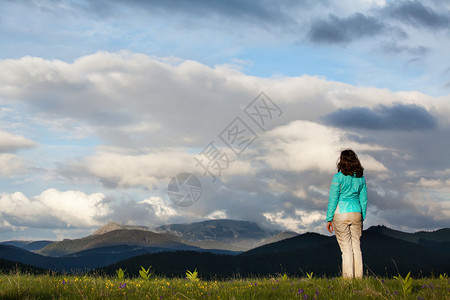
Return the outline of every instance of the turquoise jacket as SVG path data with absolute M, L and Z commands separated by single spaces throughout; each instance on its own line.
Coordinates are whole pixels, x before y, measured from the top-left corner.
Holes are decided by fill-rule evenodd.
M 331 222 L 338 206 L 339 213 L 356 212 L 360 212 L 362 215 L 362 220 L 364 221 L 366 216 L 367 202 L 367 191 L 365 179 L 364 177 L 357 177 L 343 174 L 339 171 L 333 177 L 330 189 L 328 206 L 326 220 Z

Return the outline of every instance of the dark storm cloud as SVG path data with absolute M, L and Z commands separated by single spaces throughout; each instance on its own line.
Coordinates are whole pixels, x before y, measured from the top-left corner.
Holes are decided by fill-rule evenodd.
M 328 20 L 318 20 L 313 22 L 308 35 L 310 40 L 315 43 L 338 44 L 344 44 L 360 38 L 374 36 L 382 32 L 385 26 L 375 18 L 370 16 L 366 16 L 358 12 L 346 18 L 340 18 L 330 13 Z
M 393 1 L 386 9 L 390 16 L 402 22 L 408 23 L 414 26 L 419 27 L 426 27 L 432 29 L 444 29 L 449 27 L 450 21 L 450 11 L 438 12 L 434 11 L 432 8 L 424 6 L 421 2 L 417 1 L 405 1 L 397 2 Z
M 396 104 L 390 107 L 384 105 L 380 105 L 372 109 L 365 107 L 357 107 L 346 109 L 340 109 L 324 117 L 324 120 L 331 125 L 341 127 L 351 127 L 375 130 L 384 130 L 388 129 L 397 130 L 426 130 L 435 128 L 437 125 L 437 121 L 427 110 L 422 107 L 415 105 Z

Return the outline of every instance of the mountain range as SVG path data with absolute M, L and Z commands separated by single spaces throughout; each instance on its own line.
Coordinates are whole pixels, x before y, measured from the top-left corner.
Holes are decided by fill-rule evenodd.
M 303 275 L 308 272 L 333 276 L 339 274 L 340 262 L 340 253 L 335 237 L 312 233 L 297 234 L 293 232 L 270 231 L 263 229 L 255 223 L 245 221 L 225 220 L 210 220 L 187 224 L 171 224 L 152 229 L 144 226 L 132 226 L 113 223 L 108 223 L 90 235 L 79 239 L 66 239 L 62 241 L 9 241 L 0 243 L 0 270 L 4 271 L 15 265 L 21 268 L 40 268 L 62 272 L 85 272 L 92 271 L 114 275 L 117 268 L 129 269 L 130 275 L 136 275 L 141 266 L 151 266 L 156 273 L 167 276 L 183 276 L 186 270 L 197 268 L 205 278 L 209 277 L 244 276 L 273 274 L 286 272 L 293 275 Z M 410 271 L 414 274 L 443 273 L 450 273 L 450 227 L 430 232 L 407 233 L 381 226 L 374 226 L 364 231 L 361 244 L 367 272 L 384 275 L 396 275 L 400 272 Z
M 178 250 L 209 250 L 213 252 L 229 253 L 234 252 L 242 252 L 261 245 L 298 235 L 294 232 L 267 231 L 263 229 L 255 223 L 244 221 L 226 220 L 211 220 L 186 224 L 173 224 L 161 226 L 154 229 L 142 226 L 132 226 L 113 223 L 109 223 L 99 229 L 92 234 L 86 237 L 78 239 L 66 239 L 62 241 L 54 242 L 46 245 L 40 249 L 36 249 L 36 253 L 48 256 L 63 256 L 75 253 L 81 251 L 101 247 L 107 247 L 119 245 L 129 245 L 145 247 L 154 247 Z
M 261 228 L 255 223 L 243 221 L 225 220 L 210 220 L 206 221 L 187 224 L 173 224 L 161 226 L 153 229 L 145 226 L 133 226 L 120 224 L 112 222 L 103 226 L 89 236 L 77 239 L 66 239 L 54 242 L 48 241 L 12 241 L 0 242 L 0 259 L 17 262 L 61 272 L 83 272 L 96 268 L 102 267 L 127 258 L 150 253 L 186 250 L 219 254 L 235 255 L 247 250 L 252 246 L 256 246 L 294 236 L 295 232 L 268 231 Z
M 341 255 L 338 245 L 334 236 L 325 236 L 315 233 L 305 233 L 277 242 L 267 244 L 233 256 L 229 255 L 217 255 L 210 253 L 201 253 L 189 251 L 171 252 L 164 252 L 137 256 L 97 270 L 96 273 L 114 275 L 116 269 L 121 268 L 129 270 L 131 276 L 137 276 L 140 266 L 151 266 L 155 273 L 164 276 L 184 276 L 186 270 L 197 269 L 202 278 L 208 279 L 215 278 L 233 278 L 237 275 L 245 277 L 252 276 L 263 276 L 281 274 L 285 273 L 296 276 L 304 276 L 309 272 L 313 272 L 318 276 L 340 276 Z M 364 265 L 366 275 L 394 276 L 400 274 L 404 275 L 410 272 L 414 276 L 428 276 L 449 273 L 450 269 L 450 253 L 449 248 L 444 247 L 450 240 L 450 229 L 443 229 L 427 233 L 420 233 L 420 239 L 411 239 L 418 234 L 401 232 L 382 226 L 375 226 L 364 231 L 361 242 Z M 393 238 L 391 234 L 399 234 L 403 238 Z

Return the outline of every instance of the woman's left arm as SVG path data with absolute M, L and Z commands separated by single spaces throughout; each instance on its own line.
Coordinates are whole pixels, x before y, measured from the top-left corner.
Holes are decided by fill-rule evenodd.
M 330 188 L 329 197 L 329 199 L 327 212 L 326 221 L 331 222 L 333 218 L 339 199 L 340 193 L 341 178 L 340 173 L 338 173 L 334 175 Z

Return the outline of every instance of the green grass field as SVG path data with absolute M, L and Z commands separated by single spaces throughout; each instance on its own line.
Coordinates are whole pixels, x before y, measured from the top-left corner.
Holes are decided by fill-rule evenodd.
M 216 281 L 190 280 L 185 278 L 165 278 L 152 276 L 147 280 L 140 278 L 125 278 L 94 276 L 28 275 L 30 274 L 0 274 L 0 299 L 181 299 L 317 299 L 450 299 L 450 287 L 449 280 L 446 275 L 435 278 L 414 278 L 409 281 L 410 287 L 399 279 L 370 277 L 360 280 L 344 280 L 340 278 L 292 278 L 285 276 L 266 278 L 233 279 Z

